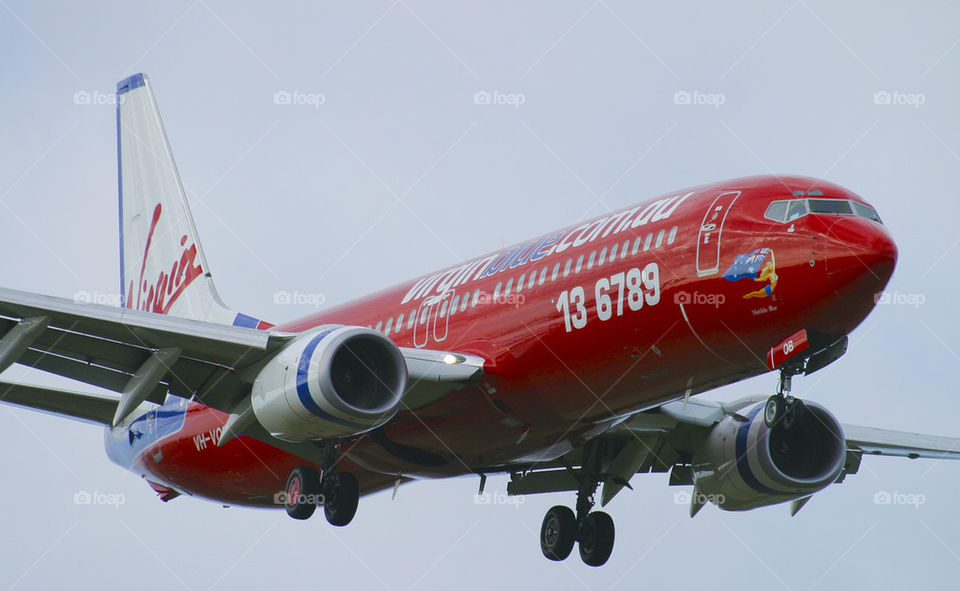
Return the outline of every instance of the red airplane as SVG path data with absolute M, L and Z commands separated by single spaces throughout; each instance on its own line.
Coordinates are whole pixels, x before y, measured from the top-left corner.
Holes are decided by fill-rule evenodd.
M 690 516 L 709 503 L 734 512 L 788 501 L 795 514 L 814 493 L 857 472 L 863 454 L 960 459 L 960 440 L 842 425 L 825 407 L 790 396 L 791 378 L 823 368 L 846 352 L 848 334 L 867 317 L 894 271 L 898 250 L 875 209 L 855 193 L 822 180 L 790 176 L 749 177 L 685 189 L 565 228 L 297 320 L 276 325 L 227 309 L 216 293 L 147 77 L 139 73 L 117 84 L 122 293 L 123 309 L 0 289 L 0 370 L 18 363 L 117 392 L 109 396 L 4 382 L 3 401 L 105 425 L 107 453 L 114 462 L 143 476 L 164 502 L 185 493 L 232 505 L 284 508 L 295 519 L 307 519 L 321 505 L 328 523 L 341 527 L 353 520 L 359 497 L 418 479 L 478 475 L 482 495 L 487 474 L 509 473 L 508 495 L 576 491 L 575 509 L 556 505 L 545 516 L 539 542 L 546 558 L 563 561 L 577 544 L 583 562 L 597 567 L 608 560 L 614 544 L 612 517 L 592 507 L 607 504 L 637 473 L 670 472 L 670 485 L 692 485 Z M 768 371 L 779 371 L 780 387 L 768 396 L 717 404 L 696 395 Z

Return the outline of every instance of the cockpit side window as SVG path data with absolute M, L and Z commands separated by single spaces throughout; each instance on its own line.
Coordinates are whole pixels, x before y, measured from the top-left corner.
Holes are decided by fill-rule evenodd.
M 852 202 L 855 214 L 861 217 L 867 218 L 882 224 L 882 221 L 874 208 L 857 202 Z
M 788 201 L 773 201 L 768 207 L 765 214 L 765 217 L 771 220 L 779 222 L 784 222 L 787 211 Z
M 805 215 L 808 213 L 806 200 L 801 199 L 790 202 L 786 222 L 792 221 Z

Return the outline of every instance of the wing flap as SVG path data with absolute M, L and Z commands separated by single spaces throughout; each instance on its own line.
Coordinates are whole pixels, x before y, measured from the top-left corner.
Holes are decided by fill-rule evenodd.
M 111 425 L 118 403 L 118 399 L 74 391 L 0 381 L 0 401 L 40 411 L 48 412 L 102 425 Z

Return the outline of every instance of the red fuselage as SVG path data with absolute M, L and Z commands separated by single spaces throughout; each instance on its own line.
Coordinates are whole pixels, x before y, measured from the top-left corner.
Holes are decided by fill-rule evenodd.
M 867 316 L 894 269 L 898 252 L 889 233 L 862 198 L 836 185 L 808 178 L 763 176 L 740 179 L 687 189 L 588 221 L 277 327 L 281 331 L 299 332 L 330 324 L 371 326 L 400 345 L 475 354 L 487 360 L 481 382 L 450 393 L 429 405 L 399 413 L 383 428 L 342 441 L 345 457 L 340 469 L 357 474 L 364 492 L 380 490 L 400 478 L 448 477 L 558 457 L 640 410 L 766 372 L 767 350 L 802 328 L 815 340 L 826 344 L 849 333 Z M 147 416 L 134 438 L 125 430 L 107 430 L 107 448 L 112 458 L 162 485 L 226 503 L 268 506 L 302 459 L 245 436 L 218 447 L 215 438 L 227 415 L 195 403 L 168 405 L 175 427 L 150 429 Z M 807 199 L 815 202 L 793 220 L 788 209 Z M 137 453 L 120 450 L 138 440 Z

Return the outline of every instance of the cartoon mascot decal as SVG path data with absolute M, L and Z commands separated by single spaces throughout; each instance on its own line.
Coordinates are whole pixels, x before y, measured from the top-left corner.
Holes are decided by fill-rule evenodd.
M 767 283 L 760 289 L 749 292 L 742 296 L 744 299 L 763 298 L 772 295 L 778 282 L 774 254 L 771 248 L 760 248 L 745 254 L 739 254 L 729 269 L 722 276 L 729 281 L 737 281 L 748 278 L 756 282 Z

